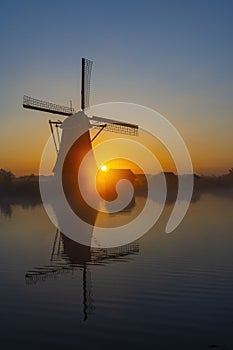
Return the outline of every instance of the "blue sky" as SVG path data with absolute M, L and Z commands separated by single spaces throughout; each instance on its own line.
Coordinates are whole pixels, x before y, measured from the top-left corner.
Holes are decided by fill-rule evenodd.
M 22 135 L 33 127 L 41 115 L 33 117 L 21 108 L 22 95 L 26 94 L 66 105 L 71 98 L 78 109 L 80 100 L 80 61 L 83 56 L 94 60 L 91 100 L 93 104 L 112 101 L 127 101 L 145 105 L 159 111 L 175 124 L 189 143 L 200 142 L 200 148 L 206 146 L 211 148 L 212 140 L 217 138 L 218 132 L 221 143 L 219 148 L 223 154 L 232 147 L 231 136 L 233 127 L 232 116 L 233 105 L 232 101 L 233 83 L 233 28 L 232 21 L 233 1 L 188 1 L 81 1 L 13 1 L 9 0 L 0 3 L 0 41 L 1 45 L 0 68 L 0 102 L 1 106 L 0 118 L 4 135 L 1 143 L 10 141 L 12 128 L 16 128 Z M 42 121 L 38 122 L 38 132 L 42 133 Z M 21 141 L 22 151 L 25 152 L 25 143 Z

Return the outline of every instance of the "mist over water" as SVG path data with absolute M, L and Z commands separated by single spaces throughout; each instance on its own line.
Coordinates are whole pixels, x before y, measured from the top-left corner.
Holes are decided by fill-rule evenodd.
M 5 349 L 21 348 L 28 349 L 69 349 L 73 348 L 88 349 L 97 348 L 108 349 L 130 348 L 183 349 L 233 348 L 233 231 L 233 198 L 229 191 L 220 191 L 216 194 L 203 194 L 193 199 L 186 217 L 178 228 L 170 236 L 163 233 L 173 205 L 168 202 L 162 215 L 156 225 L 143 237 L 138 241 L 123 247 L 101 250 L 82 246 L 68 239 L 56 230 L 48 218 L 42 205 L 35 203 L 22 206 L 19 202 L 1 208 L 0 224 L 1 294 L 0 303 L 1 315 L 1 343 Z M 123 223 L 134 216 L 144 197 L 135 197 L 136 205 L 121 213 L 109 216 L 113 226 L 115 220 Z

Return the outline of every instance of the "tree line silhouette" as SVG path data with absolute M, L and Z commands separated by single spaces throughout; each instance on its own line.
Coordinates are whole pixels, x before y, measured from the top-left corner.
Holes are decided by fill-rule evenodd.
M 12 213 L 12 205 L 19 205 L 25 208 L 34 207 L 41 204 L 41 199 L 39 185 L 39 176 L 32 174 L 28 176 L 23 176 L 17 177 L 10 171 L 0 169 L 0 213 L 10 217 Z M 202 193 L 215 193 L 219 196 L 221 196 L 233 198 L 233 168 L 231 168 L 228 173 L 220 176 L 211 175 L 211 176 L 198 175 L 194 174 L 194 189 L 192 198 L 192 202 L 200 200 Z M 144 197 L 148 197 L 148 182 L 154 187 L 157 187 L 159 178 L 162 174 L 148 176 L 148 181 L 145 175 L 137 173 L 134 188 L 135 192 L 135 196 Z M 176 199 L 178 186 L 178 176 L 171 172 L 164 173 L 167 184 L 167 194 L 166 203 L 174 203 Z M 50 176 L 44 176 L 44 180 L 49 182 L 53 178 Z M 153 196 L 154 201 L 159 201 L 159 197 L 158 199 L 155 190 Z M 181 175 L 188 177 L 189 175 Z
M 24 176 L 16 177 L 11 171 L 3 170 L 5 169 L 0 169 L 0 195 L 3 196 L 29 196 L 36 197 L 40 196 L 39 185 L 39 177 L 33 174 L 29 176 Z
M 35 198 L 40 199 L 39 180 L 39 176 L 33 174 L 24 176 L 17 177 L 10 171 L 0 169 L 0 198 L 9 197 L 14 197 Z M 201 191 L 206 191 L 218 189 L 224 189 L 233 187 L 233 168 L 231 168 L 228 173 L 220 176 L 211 175 L 213 176 L 198 175 L 194 174 L 194 190 Z M 147 183 L 146 176 L 141 174 L 136 175 L 135 189 L 136 195 L 145 194 L 147 191 Z M 178 186 L 178 176 L 171 172 L 165 172 L 164 174 L 166 179 L 168 191 L 176 191 Z M 149 175 L 150 181 L 154 181 L 159 176 L 162 174 L 157 175 Z M 45 175 L 44 179 L 51 179 L 51 176 L 47 177 Z M 191 176 L 189 175 L 181 175 L 184 176 Z

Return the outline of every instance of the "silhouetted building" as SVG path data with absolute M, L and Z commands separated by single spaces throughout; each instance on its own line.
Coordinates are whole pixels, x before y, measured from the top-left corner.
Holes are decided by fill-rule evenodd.
M 122 180 L 126 180 L 130 182 L 134 188 L 136 178 L 135 174 L 129 169 L 110 169 L 106 171 L 99 171 L 97 177 L 97 188 L 101 196 L 107 201 L 112 201 L 116 199 L 117 198 L 117 194 L 116 187 L 118 182 Z M 129 184 L 126 183 L 122 184 L 123 189 L 120 189 L 123 191 L 128 189 L 126 188 Z

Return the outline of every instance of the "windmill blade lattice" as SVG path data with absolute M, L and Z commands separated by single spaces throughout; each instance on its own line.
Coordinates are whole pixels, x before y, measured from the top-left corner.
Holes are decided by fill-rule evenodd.
M 23 107 L 29 109 L 37 110 L 50 113 L 55 114 L 61 115 L 68 116 L 72 115 L 75 111 L 72 107 L 64 106 L 60 105 L 34 98 L 24 95 L 23 98 Z
M 93 116 L 90 120 L 92 127 L 97 128 L 102 128 L 106 131 L 132 136 L 138 136 L 138 129 L 139 129 L 138 125 L 120 122 L 118 121 L 104 118 L 95 116 Z
M 81 99 L 81 109 L 84 110 L 89 107 L 90 91 L 90 86 L 91 76 L 93 61 L 89 60 L 85 58 L 82 58 L 82 76 Z

